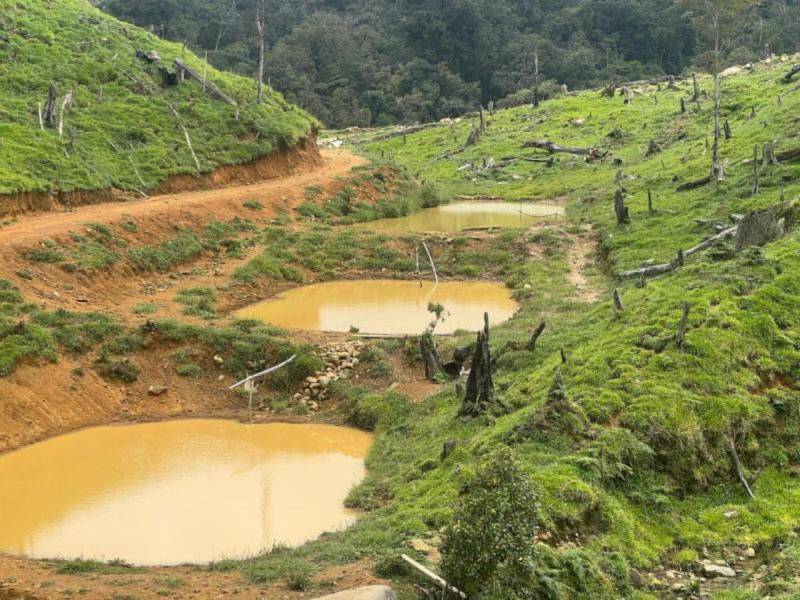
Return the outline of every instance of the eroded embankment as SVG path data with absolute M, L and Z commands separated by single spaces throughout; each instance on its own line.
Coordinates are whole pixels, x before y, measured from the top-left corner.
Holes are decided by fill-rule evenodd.
M 324 162 L 318 150 L 315 135 L 308 135 L 293 146 L 281 148 L 267 155 L 244 164 L 220 166 L 209 173 L 172 175 L 149 192 L 153 196 L 201 190 L 210 190 L 232 185 L 245 185 L 268 180 L 286 177 L 301 171 L 307 171 L 321 166 Z M 0 218 L 9 218 L 36 212 L 51 211 L 112 202 L 126 202 L 140 198 L 141 193 L 108 188 L 104 189 L 64 191 L 55 189 L 48 192 L 25 192 L 0 196 Z
M 240 258 L 221 258 L 202 252 L 195 259 L 164 272 L 140 270 L 122 258 L 108 268 L 71 270 L 67 264 L 30 261 L 31 249 L 47 250 L 43 243 L 57 245 L 71 261 L 73 249 L 88 242 L 75 242 L 75 235 L 87 235 L 87 223 L 96 232 L 106 227 L 118 233 L 120 255 L 140 246 L 154 247 L 174 239 L 182 231 L 201 232 L 205 226 L 243 218 L 266 222 L 303 201 L 305 189 L 312 185 L 326 193 L 341 186 L 337 180 L 364 160 L 346 152 L 319 154 L 311 147 L 258 164 L 251 173 L 243 166 L 237 168 L 244 181 L 259 181 L 220 189 L 158 196 L 133 202 L 84 206 L 71 211 L 22 215 L 16 222 L 0 229 L 0 279 L 9 279 L 26 300 L 47 311 L 99 312 L 128 325 L 138 325 L 149 317 L 134 313 L 133 307 L 147 303 L 166 307 L 159 317 L 189 320 L 172 301 L 183 287 L 215 286 L 229 280 L 233 270 L 253 256 L 249 250 Z M 142 351 L 136 359 L 146 378 L 134 385 L 122 385 L 104 380 L 91 367 L 92 357 L 61 355 L 58 363 L 24 361 L 0 382 L 0 452 L 66 431 L 120 420 L 157 419 L 180 416 L 239 416 L 224 393 L 225 383 L 215 382 L 217 373 L 201 381 L 178 376 L 170 365 L 169 354 L 174 348 L 164 347 L 162 352 Z M 148 395 L 149 385 L 170 387 L 167 398 Z M 262 181 L 257 178 L 286 172 L 286 176 Z M 257 201 L 257 210 L 244 208 L 243 202 Z M 20 316 L 19 327 L 24 327 L 31 317 Z M 243 297 L 242 304 L 253 299 Z

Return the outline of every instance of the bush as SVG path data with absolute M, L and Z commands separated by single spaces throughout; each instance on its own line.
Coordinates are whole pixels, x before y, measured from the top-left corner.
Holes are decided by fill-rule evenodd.
M 530 598 L 534 587 L 536 552 L 534 539 L 537 529 L 537 499 L 528 477 L 509 448 L 501 448 L 492 454 L 478 470 L 454 516 L 453 521 L 444 531 L 442 567 L 445 577 L 471 597 Z
M 177 374 L 183 377 L 192 378 L 199 378 L 202 374 L 202 367 L 196 364 L 189 363 L 180 365 L 176 370 Z

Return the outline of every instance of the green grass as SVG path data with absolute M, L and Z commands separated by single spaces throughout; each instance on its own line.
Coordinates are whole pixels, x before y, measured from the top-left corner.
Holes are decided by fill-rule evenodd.
M 691 258 L 683 269 L 638 287 L 635 281 L 616 282 L 613 273 L 652 260 L 665 261 L 712 234 L 711 225 L 698 225 L 694 219 L 728 222 L 729 216 L 770 205 L 779 200 L 781 183 L 787 200 L 800 196 L 800 165 L 790 162 L 761 171 L 762 193 L 751 196 L 751 168 L 736 163 L 752 155 L 753 145 L 774 139 L 781 150 L 800 147 L 799 94 L 785 95 L 780 106 L 774 99 L 789 90 L 779 81 L 784 71 L 756 67 L 755 73 L 724 80 L 722 108 L 735 136 L 722 142 L 722 156 L 732 159 L 727 182 L 679 194 L 676 185 L 707 173 L 709 157 L 703 150 L 710 125 L 710 102 L 681 115 L 678 100 L 689 91 L 647 88 L 630 107 L 593 91 L 557 98 L 535 110 L 525 107 L 495 113 L 481 142 L 448 160 L 433 160 L 466 140 L 470 122 L 456 126 L 456 140 L 449 131 L 435 129 L 362 147 L 370 157 L 388 156 L 416 178 L 435 184 L 444 196 L 485 194 L 514 199 L 566 198 L 570 225 L 535 235 L 506 232 L 478 260 L 464 241 L 436 251 L 442 264 L 490 265 L 522 301 L 522 310 L 512 321 L 492 329 L 496 389 L 506 408 L 477 420 L 459 419 L 455 385 L 418 404 L 393 393 L 373 395 L 339 386 L 351 423 L 376 429 L 366 481 L 352 492 L 347 504 L 368 511 L 354 527 L 294 550 L 288 555 L 313 566 L 372 558 L 380 570 L 401 552 L 409 552 L 407 540 L 435 532 L 450 522 L 453 507 L 480 459 L 499 446 L 510 446 L 524 466 L 539 497 L 539 525 L 554 542 L 538 545 L 542 574 L 554 579 L 553 597 L 655 597 L 633 586 L 629 569 L 644 571 L 661 564 L 689 568 L 705 548 L 715 558 L 734 546 L 752 546 L 767 551 L 793 543 L 800 521 L 795 507 L 799 498 L 800 416 L 800 231 L 764 247 L 736 254 L 720 248 Z M 538 137 L 566 145 L 607 147 L 621 163 L 632 223 L 618 228 L 614 220 L 613 197 L 618 166 L 612 160 L 592 163 L 559 154 L 552 166 L 521 161 L 499 170 L 481 172 L 457 171 L 465 163 L 536 153 L 522 148 L 522 141 Z M 323 273 L 328 260 L 347 265 L 346 248 L 354 249 L 353 266 L 368 260 L 356 233 L 327 234 L 320 228 L 307 233 L 267 232 L 286 249 L 286 257 Z M 566 277 L 576 226 L 591 223 L 599 240 L 597 269 L 591 277 L 602 297 L 594 304 L 580 302 Z M 795 591 L 792 561 L 780 553 L 772 565 L 790 565 L 771 576 L 767 591 L 788 596 Z M 757 500 L 749 500 L 736 476 L 728 444 L 732 436 Z M 241 564 L 244 573 L 266 570 L 288 558 L 265 556 Z M 684 301 L 692 306 L 684 348 L 674 342 Z M 548 392 L 560 369 L 566 400 L 556 408 L 548 404 Z M 548 325 L 534 352 L 518 350 L 542 318 Z M 626 309 L 618 315 L 612 308 L 610 290 L 619 285 Z M 444 352 L 474 339 L 472 333 L 441 342 Z M 398 249 L 413 241 L 402 238 L 365 242 Z M 544 260 L 532 259 L 524 249 L 531 242 L 542 244 Z M 650 138 L 662 144 L 662 153 L 645 156 Z M 719 598 L 758 597 L 747 590 L 734 590 Z M 656 212 L 647 213 L 647 190 L 654 193 Z M 391 270 L 405 270 L 404 247 Z M 442 461 L 443 443 L 455 442 L 455 449 Z M 324 240 L 325 252 L 314 250 Z
M 0 19 L 4 24 L 0 50 L 0 195 L 26 191 L 65 191 L 114 188 L 130 190 L 145 188 L 152 188 L 172 175 L 194 173 L 198 171 L 170 105 L 176 107 L 182 124 L 188 129 L 202 172 L 209 172 L 216 166 L 242 163 L 295 143 L 310 131 L 315 122 L 308 114 L 286 102 L 281 95 L 267 88 L 263 105 L 255 105 L 256 86 L 252 80 L 208 68 L 208 78 L 239 103 L 238 109 L 203 92 L 200 84 L 188 78 L 180 85 L 166 88 L 157 69 L 161 66 L 171 69 L 174 58 L 181 58 L 198 72 L 204 72 L 203 62 L 178 44 L 166 42 L 130 24 L 124 24 L 92 7 L 83 0 L 58 0 L 54 3 L 35 0 L 4 2 L 0 9 Z M 73 107 L 65 116 L 63 137 L 54 129 L 40 130 L 36 105 L 45 103 L 50 82 L 58 84 L 58 107 L 69 89 L 74 91 Z M 159 65 L 151 65 L 135 56 L 136 50 L 154 50 L 162 57 Z
M 175 301 L 184 305 L 184 314 L 192 316 L 197 316 L 209 320 L 217 318 L 215 307 L 216 296 L 214 290 L 210 288 L 190 288 L 179 291 Z

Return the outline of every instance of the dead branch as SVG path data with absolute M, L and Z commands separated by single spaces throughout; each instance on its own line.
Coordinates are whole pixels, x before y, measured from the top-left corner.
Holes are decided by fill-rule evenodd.
M 534 148 L 546 150 L 549 154 L 559 153 L 563 153 L 588 156 L 588 160 L 602 159 L 609 155 L 609 151 L 598 148 L 569 147 L 565 146 L 561 146 L 553 142 L 546 140 L 530 140 L 523 144 L 523 148 Z
M 641 277 L 663 274 L 670 272 L 680 267 L 681 260 L 677 259 L 668 263 L 653 265 L 620 273 L 620 278 Z M 722 240 L 730 238 L 736 234 L 739 225 L 737 225 L 722 232 L 681 253 L 683 260 L 695 254 L 712 246 Z
M 59 118 L 58 131 L 59 137 L 63 137 L 63 129 L 65 112 L 72 107 L 72 103 L 74 95 L 74 91 L 70 90 L 65 96 L 61 106 L 60 114 Z
M 734 460 L 734 464 L 737 472 L 738 477 L 751 499 L 755 499 L 755 495 L 745 477 L 733 437 L 729 437 L 729 447 Z
M 202 170 L 198 159 L 194 151 L 189 133 L 187 129 L 183 124 L 177 111 L 177 110 L 173 104 L 169 104 L 170 109 L 176 119 L 184 134 L 185 140 L 192 157 L 196 165 L 198 172 Z
M 209 81 L 179 59 L 175 59 L 174 64 L 179 71 L 191 77 L 202 84 L 214 95 L 221 100 L 226 102 L 235 107 L 239 104 L 232 98 L 220 90 L 213 82 Z
M 690 306 L 688 302 L 685 302 L 683 306 L 682 312 L 682 316 L 680 322 L 678 332 L 676 336 L 676 340 L 678 348 L 682 350 L 684 346 L 687 327 L 690 310 Z
M 543 333 L 546 327 L 546 322 L 543 320 L 533 333 L 527 345 L 526 349 L 531 352 L 535 351 L 538 340 Z

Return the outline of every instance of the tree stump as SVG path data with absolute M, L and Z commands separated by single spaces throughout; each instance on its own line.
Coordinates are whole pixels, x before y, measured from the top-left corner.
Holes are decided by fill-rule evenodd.
M 738 224 L 735 247 L 737 252 L 751 246 L 762 246 L 783 236 L 794 224 L 796 220 L 796 208 L 791 202 L 784 202 L 763 210 L 749 213 Z
M 51 82 L 48 92 L 48 97 L 42 113 L 42 119 L 45 126 L 55 130 L 57 124 L 56 120 L 57 118 L 57 87 L 55 83 Z
M 618 187 L 615 193 L 615 209 L 617 224 L 621 226 L 630 222 L 629 211 L 628 207 L 625 206 L 624 195 L 621 187 Z
M 473 357 L 472 363 L 465 394 L 460 411 L 460 415 L 475 417 L 485 413 L 491 408 L 495 401 L 491 356 L 489 345 L 489 316 L 487 312 L 484 316 L 484 329 L 477 334 L 477 342 Z
M 444 374 L 444 368 L 439 357 L 433 336 L 427 332 L 420 336 L 420 350 L 425 372 L 425 378 L 432 382 L 436 382 L 438 376 Z

